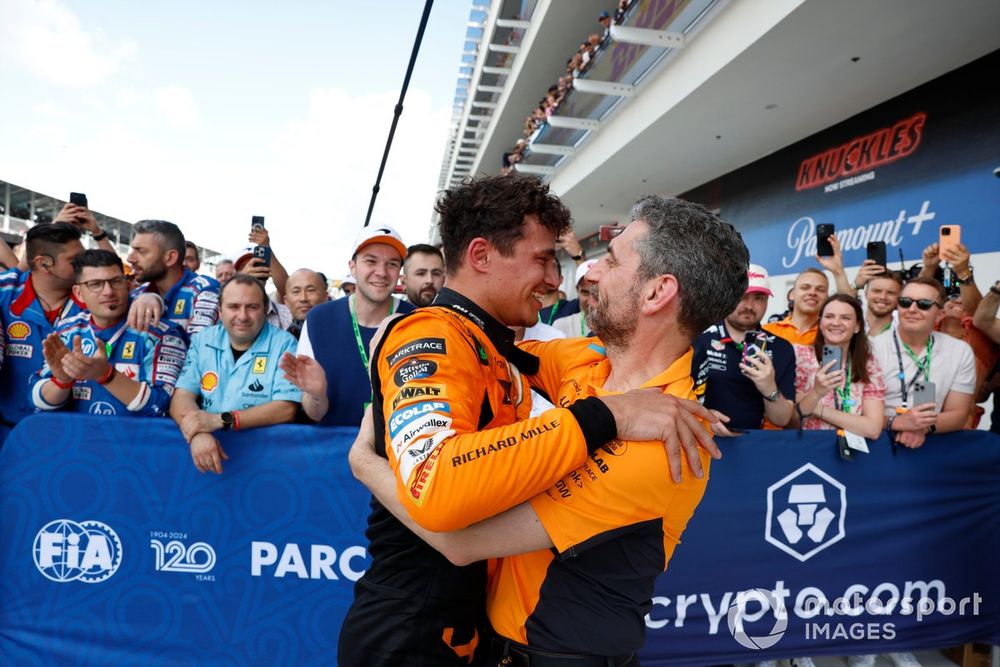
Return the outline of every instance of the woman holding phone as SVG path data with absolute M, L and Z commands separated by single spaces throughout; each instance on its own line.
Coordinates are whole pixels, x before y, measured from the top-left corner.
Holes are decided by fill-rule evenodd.
M 870 352 L 869 342 L 864 330 L 862 305 L 856 298 L 838 293 L 827 298 L 820 310 L 817 336 L 813 345 L 795 345 L 796 363 L 796 414 L 791 425 L 809 429 L 841 429 L 866 438 L 878 438 L 883 429 L 885 387 L 877 360 Z

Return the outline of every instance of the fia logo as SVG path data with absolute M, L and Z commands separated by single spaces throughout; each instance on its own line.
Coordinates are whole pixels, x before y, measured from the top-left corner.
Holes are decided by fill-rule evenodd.
M 188 546 L 178 540 L 171 540 L 165 544 L 157 539 L 151 539 L 150 545 L 154 552 L 155 566 L 156 571 L 204 574 L 212 570 L 216 562 L 216 554 L 212 546 L 204 542 L 195 542 Z
M 89 520 L 78 523 L 72 520 L 60 519 L 48 523 L 37 533 L 33 548 L 34 562 L 40 573 L 50 580 L 61 583 L 76 581 L 87 583 L 99 583 L 113 576 L 121 564 L 123 553 L 121 541 L 113 529 L 101 522 Z

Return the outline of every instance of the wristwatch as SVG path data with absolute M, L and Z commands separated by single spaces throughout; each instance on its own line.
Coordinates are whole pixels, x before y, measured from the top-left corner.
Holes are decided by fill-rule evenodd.
M 107 232 L 102 230 L 101 232 L 97 234 L 93 234 L 92 237 L 95 241 L 99 241 L 103 240 L 108 237 L 108 236 Z
M 580 254 L 576 255 L 570 255 L 570 258 L 574 260 L 574 261 L 578 261 L 582 260 L 585 256 L 585 251 L 581 250 Z
M 774 391 L 769 394 L 764 396 L 764 399 L 770 402 L 776 402 L 781 395 L 780 390 L 776 388 Z
M 222 430 L 227 431 L 231 430 L 233 426 L 234 422 L 234 418 L 232 412 L 227 411 L 220 414 L 220 418 L 222 422 Z
M 1000 281 L 997 281 L 994 285 L 990 287 L 990 291 L 994 293 L 995 294 L 1000 295 L 1000 288 L 998 288 L 998 285 L 1000 285 Z
M 968 271 L 967 276 L 961 277 L 956 274 L 955 275 L 956 282 L 960 284 L 972 284 L 974 280 L 974 273 L 973 268 L 970 263 L 968 267 Z

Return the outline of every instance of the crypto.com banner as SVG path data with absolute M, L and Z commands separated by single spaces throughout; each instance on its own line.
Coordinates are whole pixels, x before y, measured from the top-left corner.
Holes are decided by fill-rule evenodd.
M 352 596 L 352 586 L 369 564 L 363 530 L 369 496 L 350 476 L 345 455 L 354 435 L 350 430 L 287 426 L 220 435 L 230 457 L 222 476 L 198 474 L 175 426 L 167 420 L 48 415 L 28 418 L 11 434 L 0 453 L 0 665 L 98 664 L 314 665 L 334 663 L 339 627 Z M 722 441 L 726 458 L 713 464 L 710 487 L 655 594 L 647 622 L 646 665 L 690 665 L 757 660 L 763 657 L 892 651 L 959 644 L 972 639 L 1000 641 L 1000 583 L 995 565 L 1000 543 L 1000 439 L 986 432 L 939 436 L 921 450 L 893 453 L 883 438 L 853 462 L 840 461 L 830 433 L 767 432 Z

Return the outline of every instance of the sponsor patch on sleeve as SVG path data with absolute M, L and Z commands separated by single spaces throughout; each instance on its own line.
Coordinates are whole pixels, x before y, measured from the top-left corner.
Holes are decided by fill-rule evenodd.
M 401 365 L 396 371 L 393 376 L 394 382 L 398 387 L 402 387 L 409 382 L 431 377 L 438 371 L 438 364 L 432 360 L 413 357 Z
M 388 422 L 388 426 L 390 438 L 395 438 L 397 434 L 412 422 L 429 413 L 439 413 L 439 415 L 445 415 L 450 414 L 450 404 L 442 401 L 426 401 L 407 406 L 396 411 L 391 414 Z
M 450 428 L 453 419 L 440 413 L 431 412 L 419 417 L 400 429 L 392 439 L 391 445 L 398 460 L 407 455 L 413 456 L 413 452 L 420 449 L 425 440 L 415 441 L 419 437 L 426 437 Z
M 435 434 L 421 441 L 419 447 L 407 452 L 399 459 L 399 473 L 402 479 L 408 486 L 408 490 L 412 498 L 418 505 L 422 504 L 424 493 L 429 485 L 441 451 L 440 444 L 446 439 L 454 435 L 454 431 L 446 430 Z M 414 470 L 420 467 L 414 477 Z
M 446 399 L 448 395 L 445 387 L 441 385 L 411 385 L 402 387 L 392 400 L 392 409 L 395 410 L 401 403 L 405 405 L 410 402 L 421 399 Z
M 387 357 L 387 362 L 390 367 L 394 366 L 399 362 L 409 357 L 417 355 L 435 354 L 446 355 L 446 341 L 442 338 L 421 338 L 410 342 L 402 346 Z

